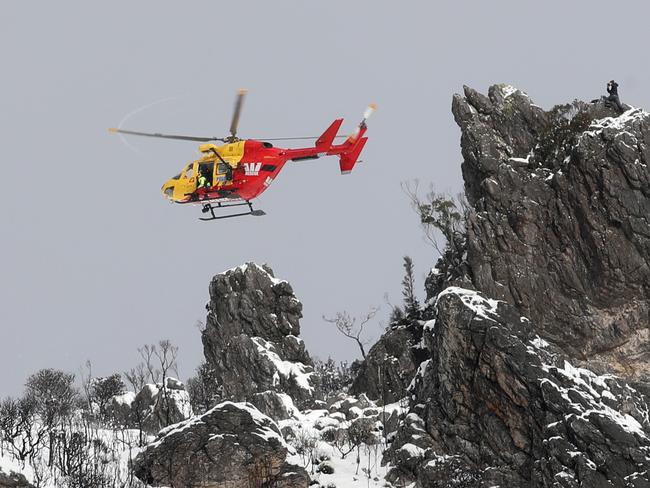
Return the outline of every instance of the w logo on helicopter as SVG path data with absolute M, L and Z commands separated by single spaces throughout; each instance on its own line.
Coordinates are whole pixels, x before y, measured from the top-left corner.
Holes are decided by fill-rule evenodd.
M 261 163 L 257 162 L 259 163 L 243 163 L 244 167 L 245 173 L 248 176 L 258 176 L 261 167 Z

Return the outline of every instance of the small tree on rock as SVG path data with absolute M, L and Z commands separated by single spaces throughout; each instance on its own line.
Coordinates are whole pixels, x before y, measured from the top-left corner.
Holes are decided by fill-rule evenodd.
M 340 333 L 356 342 L 364 359 L 366 358 L 366 354 L 363 341 L 361 339 L 365 325 L 371 320 L 373 319 L 379 309 L 378 307 L 372 307 L 365 317 L 364 317 L 358 321 L 356 317 L 352 317 L 347 311 L 338 312 L 334 318 L 329 318 L 323 315 L 323 319 L 327 322 L 334 324 Z
M 423 197 L 419 196 L 418 181 L 411 183 L 403 183 L 402 187 L 410 199 L 413 208 L 418 216 L 426 238 L 440 254 L 451 260 L 450 265 L 455 266 L 461 264 L 466 246 L 466 219 L 467 203 L 463 194 L 454 197 L 441 193 L 436 192 L 433 188 Z M 440 234 L 444 239 L 444 245 L 439 239 Z
M 415 319 L 419 318 L 420 310 L 420 305 L 416 295 L 415 289 L 414 268 L 412 260 L 409 256 L 404 256 L 404 263 L 405 275 L 402 281 L 403 288 L 402 292 L 404 299 L 404 311 L 408 319 Z

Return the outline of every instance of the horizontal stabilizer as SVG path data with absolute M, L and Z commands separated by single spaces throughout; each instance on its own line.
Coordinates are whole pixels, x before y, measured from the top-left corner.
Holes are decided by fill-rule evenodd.
M 354 145 L 348 151 L 344 152 L 340 155 L 340 166 L 341 174 L 349 174 L 352 170 L 357 161 L 359 156 L 365 145 L 367 141 L 367 137 L 363 137 L 358 139 Z

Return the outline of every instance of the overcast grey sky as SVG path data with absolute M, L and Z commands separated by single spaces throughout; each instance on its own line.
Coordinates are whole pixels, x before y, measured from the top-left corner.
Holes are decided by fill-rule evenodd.
M 403 254 L 412 255 L 420 282 L 437 257 L 424 240 L 399 182 L 416 178 L 453 193 L 461 189 L 459 135 L 450 112 L 451 95 L 467 84 L 484 92 L 491 83 L 508 82 L 522 88 L 542 107 L 579 98 L 590 100 L 602 94 L 607 79 L 618 79 L 623 102 L 648 108 L 648 2 L 556 1 L 397 2 L 375 1 L 180 2 L 115 0 L 110 2 L 66 1 L 51 2 L 5 1 L 0 5 L 0 115 L 2 178 L 0 281 L 0 396 L 20 393 L 26 376 L 45 366 L 75 371 L 90 358 L 98 375 L 126 370 L 137 362 L 137 346 L 167 337 L 180 347 L 181 378 L 186 379 L 203 356 L 195 321 L 204 319 L 209 279 L 216 273 L 250 260 L 269 263 L 279 278 L 290 280 L 304 305 L 302 334 L 312 355 L 342 359 L 356 357 L 355 346 L 336 335 L 320 316 L 345 309 L 357 315 L 382 302 L 384 293 L 399 303 Z M 167 204 L 160 193 L 161 184 L 197 155 L 194 143 L 130 138 L 131 148 L 105 130 L 133 111 L 123 128 L 207 135 L 227 134 L 235 92 L 240 86 L 250 89 L 240 124 L 240 136 L 259 137 L 318 135 L 337 117 L 345 117 L 345 132 L 351 130 L 370 101 L 380 107 L 369 123 L 369 139 L 361 163 L 350 176 L 340 176 L 336 158 L 289 165 L 257 204 L 269 215 L 214 223 L 198 222 L 199 208 Z M 389 310 L 384 305 L 370 335 L 375 340 Z

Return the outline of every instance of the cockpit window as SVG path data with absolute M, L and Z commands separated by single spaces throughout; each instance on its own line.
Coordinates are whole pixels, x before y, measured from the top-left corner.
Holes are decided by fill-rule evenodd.
M 184 177 L 189 179 L 190 178 L 193 176 L 193 164 L 189 164 L 184 171 Z

